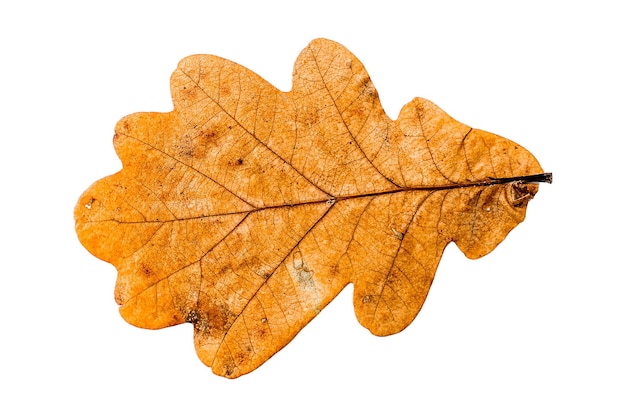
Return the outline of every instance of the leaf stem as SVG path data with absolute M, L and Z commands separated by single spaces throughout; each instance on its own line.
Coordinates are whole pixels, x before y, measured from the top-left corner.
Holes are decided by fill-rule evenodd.
M 485 185 L 498 184 L 502 184 L 514 182 L 529 183 L 552 183 L 552 173 L 543 173 L 539 174 L 535 174 L 526 176 L 522 176 L 501 178 L 490 178 L 484 182 Z

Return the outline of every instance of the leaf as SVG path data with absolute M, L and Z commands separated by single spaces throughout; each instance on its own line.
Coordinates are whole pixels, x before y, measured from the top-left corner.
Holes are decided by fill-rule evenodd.
M 384 113 L 377 93 L 363 65 L 342 45 L 319 38 L 305 48 L 295 63 L 292 92 L 281 92 L 248 69 L 216 56 L 196 55 L 182 60 L 170 81 L 175 110 L 168 113 L 138 113 L 123 118 L 116 126 L 114 145 L 124 169 L 93 184 L 80 198 L 75 210 L 76 228 L 80 241 L 94 255 L 116 266 L 118 273 L 115 295 L 123 318 L 137 327 L 153 329 L 193 322 L 196 353 L 216 374 L 233 378 L 252 371 L 281 349 L 349 283 L 354 284 L 354 307 L 358 321 L 375 335 L 388 335 L 401 331 L 415 318 L 425 299 L 445 246 L 453 240 L 469 259 L 489 254 L 524 217 L 527 204 L 538 190 L 537 182 L 552 180 L 528 151 L 505 138 L 458 123 L 428 100 L 417 98 L 404 106 L 395 122 Z

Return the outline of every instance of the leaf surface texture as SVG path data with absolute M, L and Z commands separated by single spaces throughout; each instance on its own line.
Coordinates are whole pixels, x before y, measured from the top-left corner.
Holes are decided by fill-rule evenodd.
M 295 62 L 292 91 L 282 92 L 246 68 L 217 56 L 195 55 L 182 60 L 170 79 L 174 110 L 168 113 L 136 113 L 122 119 L 116 126 L 114 145 L 124 169 L 93 184 L 81 197 L 75 209 L 76 229 L 82 244 L 96 256 L 116 266 L 118 273 L 115 295 L 124 319 L 138 327 L 157 329 L 186 322 L 193 323 L 196 350 L 200 359 L 218 375 L 234 378 L 257 368 L 285 345 L 349 283 L 354 284 L 354 307 L 358 321 L 375 335 L 388 335 L 401 331 L 414 319 L 424 302 L 445 246 L 452 241 L 471 259 L 489 254 L 525 216 L 527 203 L 538 191 L 538 184 L 514 179 L 543 173 L 536 159 L 518 144 L 494 134 L 471 128 L 453 119 L 430 101 L 418 98 L 405 105 L 395 121 L 384 113 L 378 95 L 362 63 L 343 46 L 320 38 L 307 45 Z

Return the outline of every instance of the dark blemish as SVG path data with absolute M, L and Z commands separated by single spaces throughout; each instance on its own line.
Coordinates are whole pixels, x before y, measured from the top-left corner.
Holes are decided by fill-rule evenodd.
M 222 96 L 226 97 L 231 95 L 231 91 L 230 86 L 226 84 L 222 84 L 220 87 L 219 92 L 220 96 Z
M 515 207 L 521 207 L 528 203 L 528 201 L 534 198 L 536 191 L 531 189 L 532 184 L 527 184 L 520 181 L 512 182 L 511 190 L 512 198 L 511 204 Z M 532 187 L 536 190 L 536 185 Z
M 263 339 L 267 337 L 269 333 L 268 331 L 268 327 L 266 326 L 262 326 L 264 327 L 256 328 L 254 331 L 254 335 L 256 339 Z
M 397 240 L 402 241 L 405 235 L 403 234 L 405 233 L 400 232 L 393 228 L 391 228 L 391 230 L 394 236 Z
M 195 324 L 200 321 L 201 316 L 200 315 L 196 310 L 191 310 L 187 315 L 185 319 L 185 322 Z
M 469 199 L 466 204 L 467 207 L 470 208 L 477 206 L 480 200 L 481 196 L 481 194 L 479 193 L 473 193 Z
M 186 157 L 193 158 L 194 156 L 194 147 L 192 146 L 179 146 L 178 152 L 181 157 Z
M 272 274 L 271 273 L 270 271 L 265 271 L 264 269 L 260 269 L 255 273 L 264 280 L 266 280 L 270 278 Z M 277 253 L 281 251 L 277 249 Z
M 205 309 L 198 309 L 198 308 L 190 310 L 185 317 L 186 322 L 194 324 L 195 331 L 205 333 L 217 333 L 222 334 L 230 328 L 236 317 L 227 307 L 220 305 L 212 305 Z
M 225 371 L 224 369 L 224 374 L 228 377 L 232 375 L 234 372 L 236 366 L 232 360 L 229 361 L 229 362 L 224 365 Z
M 182 92 L 185 97 L 185 99 L 189 100 L 193 100 L 197 95 L 197 90 L 196 88 L 192 88 L 188 89 L 185 85 Z
M 209 323 L 210 327 L 220 331 L 225 330 L 230 327 L 229 319 L 229 315 L 230 311 L 224 307 L 216 306 L 208 311 Z
M 219 276 L 226 274 L 226 273 L 231 271 L 231 269 L 230 265 L 225 265 L 220 268 L 216 275 Z
M 154 273 L 151 268 L 147 265 L 143 264 L 141 267 L 141 272 L 145 277 L 149 277 L 153 275 L 154 275 Z
M 378 94 L 373 85 L 370 78 L 368 77 L 361 81 L 361 94 L 366 96 L 372 99 L 376 99 L 378 96 Z
M 244 159 L 241 158 L 237 159 L 237 163 L 238 165 L 242 165 L 244 161 L 242 160 Z
M 365 295 L 367 296 L 363 296 L 361 299 L 362 304 L 366 304 L 370 303 L 374 301 L 374 297 L 371 295 Z
M 211 130 L 207 131 L 201 131 L 200 134 L 201 135 L 203 139 L 205 144 L 206 144 L 210 143 L 215 144 L 216 137 L 217 135 L 215 131 Z

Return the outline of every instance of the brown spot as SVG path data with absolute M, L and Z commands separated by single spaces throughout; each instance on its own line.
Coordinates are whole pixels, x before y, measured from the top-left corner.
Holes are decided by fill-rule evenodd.
M 481 197 L 481 193 L 471 193 L 469 197 L 470 197 L 464 207 L 464 211 L 469 212 L 470 212 L 477 206 L 479 202 Z
M 319 123 L 319 115 L 317 109 L 311 109 L 313 110 L 309 110 L 304 114 L 302 115 L 301 120 L 301 121 L 305 126 L 310 127 Z
M 220 269 L 216 274 L 216 276 L 221 276 L 232 270 L 231 265 L 227 264 L 223 264 Z
M 180 157 L 184 157 L 193 158 L 195 155 L 195 148 L 191 145 L 185 145 L 181 146 L 177 146 L 177 152 Z
M 234 318 L 230 312 L 225 306 L 213 305 L 207 310 L 207 314 L 209 323 L 208 324 L 211 329 L 222 332 L 228 329 L 232 324 Z
M 145 276 L 147 278 L 153 276 L 154 274 L 153 270 L 151 269 L 149 265 L 143 264 L 142 264 L 140 268 L 140 270 L 141 274 Z
M 404 233 L 399 231 L 392 227 L 391 230 L 393 234 L 393 235 L 397 240 L 402 241 L 404 238 Z
M 226 306 L 221 305 L 211 304 L 210 306 L 202 308 L 195 308 L 189 311 L 185 316 L 185 321 L 194 325 L 194 329 L 196 332 L 212 334 L 217 336 L 222 334 L 230 328 L 236 317 Z
M 220 98 L 229 97 L 231 94 L 231 90 L 229 85 L 227 84 L 229 83 L 222 83 L 219 89 Z
M 233 161 L 233 160 L 228 161 L 228 165 L 231 166 L 242 166 L 244 163 L 244 159 L 240 158 L 237 159 Z
M 186 315 L 185 320 L 185 322 L 191 323 L 195 325 L 197 323 L 201 320 L 201 313 L 200 313 L 196 310 L 192 310 Z
M 378 98 L 378 94 L 374 86 L 369 77 L 367 77 L 361 81 L 361 94 L 366 96 L 371 99 L 375 99 Z
M 370 303 L 374 301 L 374 296 L 370 295 L 366 295 L 361 298 L 361 300 L 362 304 L 366 304 Z
M 521 207 L 525 205 L 532 199 L 533 199 L 539 187 L 535 184 L 530 184 L 517 181 L 512 183 L 510 187 L 510 201 L 513 207 Z
M 199 144 L 205 146 L 212 145 L 216 145 L 218 137 L 217 133 L 213 130 L 203 130 L 199 132 Z
M 223 365 L 224 371 L 224 375 L 227 377 L 231 376 L 233 374 L 236 367 L 236 366 L 233 360 L 231 358 L 228 362 Z
M 196 88 L 189 88 L 186 86 L 184 86 L 181 92 L 183 97 L 183 100 L 196 101 L 196 100 L 198 93 L 198 89 Z

